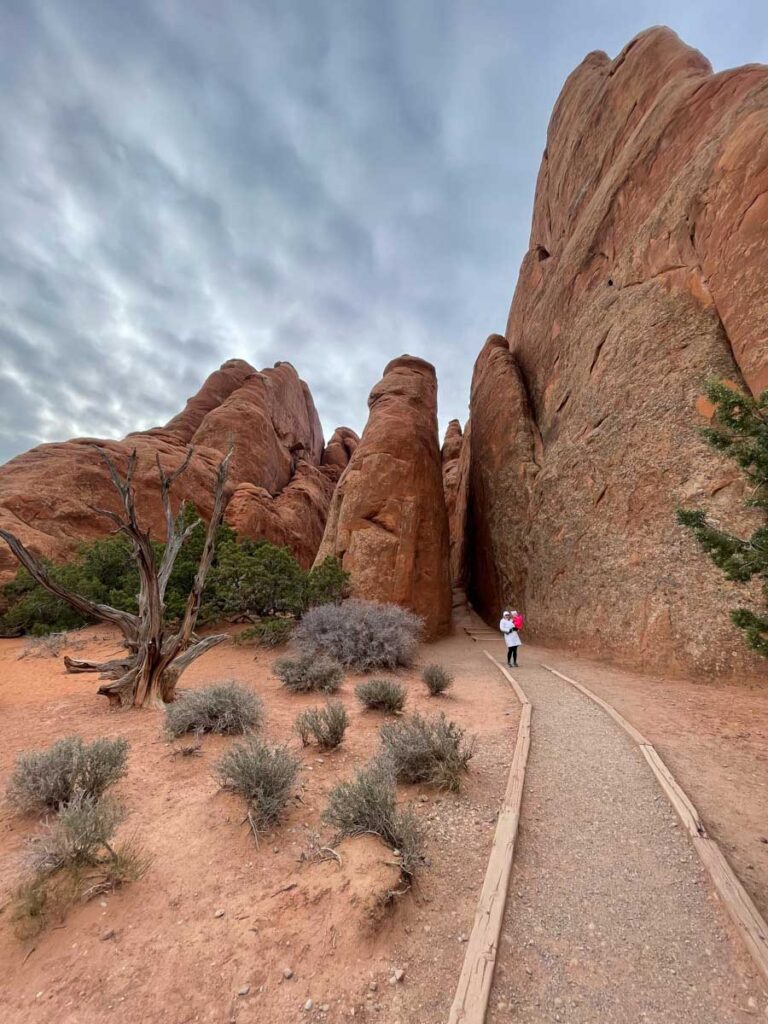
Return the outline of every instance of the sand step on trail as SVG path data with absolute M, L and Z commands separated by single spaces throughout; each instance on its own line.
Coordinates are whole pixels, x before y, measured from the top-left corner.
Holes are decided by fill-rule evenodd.
M 628 1024 L 635 1021 L 659 1024 L 728 1024 L 753 1021 L 764 999 L 756 969 L 734 934 L 690 841 L 636 745 L 607 714 L 575 689 L 539 665 L 518 668 L 516 676 L 533 706 L 532 732 L 520 826 L 487 1020 L 491 1023 L 569 1021 L 585 1024 Z

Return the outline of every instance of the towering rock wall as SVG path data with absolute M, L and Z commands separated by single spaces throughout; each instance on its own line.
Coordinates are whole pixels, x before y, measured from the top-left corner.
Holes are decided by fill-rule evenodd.
M 131 450 L 137 449 L 138 459 L 135 477 L 140 521 L 158 538 L 165 536 L 156 465 L 157 456 L 167 470 L 183 461 L 188 445 L 195 446 L 192 461 L 173 489 L 176 500 L 191 500 L 203 515 L 209 515 L 216 467 L 230 444 L 235 445 L 228 484 L 232 497 L 225 519 L 246 536 L 260 537 L 291 547 L 305 566 L 311 565 L 322 535 L 332 491 L 357 437 L 344 427 L 335 433 L 326 462 L 321 427 L 309 390 L 289 362 L 259 372 L 242 360 L 230 360 L 211 376 L 182 412 L 165 426 L 130 435 L 122 441 L 75 440 L 39 446 L 0 467 L 0 524 L 37 552 L 55 560 L 71 556 L 78 542 L 107 534 L 110 523 L 93 511 L 94 507 L 115 508 L 115 495 L 106 468 L 92 444 L 105 449 L 123 469 Z M 0 545 L 0 584 L 16 572 L 16 564 L 5 545 Z
M 541 639 L 609 653 L 668 670 L 757 675 L 763 670 L 729 622 L 728 611 L 744 593 L 726 582 L 674 521 L 678 505 L 700 504 L 736 527 L 746 526 L 742 479 L 730 464 L 717 459 L 698 437 L 697 402 L 707 375 L 721 375 L 758 392 L 768 381 L 768 68 L 752 66 L 714 75 L 706 59 L 664 28 L 640 35 L 614 60 L 592 52 L 568 79 L 553 113 L 536 192 L 530 247 L 523 263 L 504 339 L 491 339 L 478 360 L 472 391 L 468 535 L 471 596 L 488 619 L 497 619 L 500 605 L 510 600 L 525 607 L 531 632 Z
M 437 388 L 434 367 L 420 359 L 405 355 L 388 363 L 381 381 L 370 391 L 368 423 L 334 494 L 317 561 L 329 554 L 337 556 L 351 576 L 354 595 L 404 605 L 424 617 L 427 637 L 436 637 L 450 629 L 451 595 L 448 561 L 449 542 L 437 431 Z

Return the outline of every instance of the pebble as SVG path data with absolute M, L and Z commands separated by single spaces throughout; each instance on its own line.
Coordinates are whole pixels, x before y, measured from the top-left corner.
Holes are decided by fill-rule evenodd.
M 214 917 L 217 918 L 221 918 L 224 916 L 225 912 L 223 909 L 219 909 L 215 912 Z
M 247 996 L 250 991 L 250 985 L 246 984 L 241 986 L 238 992 L 238 996 Z
M 405 974 L 404 970 L 400 969 L 396 969 L 393 973 L 389 980 L 390 984 L 393 985 L 403 981 Z
M 305 1003 L 303 1008 L 307 1011 L 313 1010 L 312 1009 L 314 1004 L 312 999 L 308 999 Z
M 109 929 L 103 933 L 102 932 L 101 939 L 103 941 L 105 941 L 116 938 L 116 931 L 113 929 Z
M 377 991 L 377 982 L 372 980 L 369 984 L 369 989 L 372 993 L 373 992 Z
M 289 967 L 285 967 L 282 972 L 283 978 L 287 980 L 292 978 L 294 971 Z

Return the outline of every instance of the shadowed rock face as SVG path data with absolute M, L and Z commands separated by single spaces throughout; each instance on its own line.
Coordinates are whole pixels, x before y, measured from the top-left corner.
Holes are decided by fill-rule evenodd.
M 369 394 L 369 421 L 334 494 L 317 562 L 329 554 L 337 556 L 350 574 L 355 596 L 404 605 L 424 617 L 429 638 L 442 634 L 450 629 L 451 597 L 448 563 L 448 526 L 444 500 L 436 414 L 437 388 L 434 367 L 420 359 L 405 355 L 388 363 L 382 379 Z
M 78 542 L 106 535 L 111 524 L 93 511 L 94 507 L 116 509 L 115 495 L 105 466 L 92 446 L 96 442 L 124 469 L 131 450 L 138 452 L 135 480 L 140 521 L 158 538 L 165 537 L 156 466 L 158 456 L 167 470 L 181 463 L 190 444 L 195 448 L 190 466 L 175 484 L 174 498 L 193 501 L 203 516 L 209 516 L 216 467 L 231 443 L 235 445 L 228 486 L 232 496 L 225 519 L 245 536 L 260 537 L 290 547 L 305 566 L 311 565 L 321 538 L 332 491 L 357 437 L 345 427 L 336 430 L 331 462 L 323 466 L 324 446 L 319 420 L 309 390 L 289 362 L 258 372 L 243 360 L 230 360 L 210 376 L 185 409 L 165 426 L 130 435 L 122 441 L 75 440 L 39 446 L 0 467 L 0 525 L 13 532 L 34 551 L 56 560 L 71 556 Z M 0 583 L 16 572 L 16 563 L 5 546 L 0 544 Z
M 530 248 L 524 259 L 504 338 L 491 338 L 478 359 L 472 389 L 467 554 L 470 595 L 490 622 L 509 600 L 526 609 L 529 634 L 669 670 L 758 674 L 760 667 L 728 620 L 728 610 L 743 599 L 743 591 L 727 584 L 674 520 L 676 506 L 699 503 L 739 529 L 746 525 L 741 477 L 731 465 L 717 459 L 698 437 L 697 401 L 707 375 L 720 375 L 760 391 L 768 380 L 768 68 L 746 67 L 714 76 L 706 59 L 664 28 L 639 35 L 615 60 L 594 52 L 569 76 L 553 113 L 536 192 Z

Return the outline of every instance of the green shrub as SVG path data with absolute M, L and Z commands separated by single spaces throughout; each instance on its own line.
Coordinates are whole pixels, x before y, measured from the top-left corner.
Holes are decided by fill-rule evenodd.
M 410 810 L 397 808 L 395 779 L 391 766 L 378 758 L 361 770 L 352 781 L 342 782 L 336 785 L 329 794 L 329 804 L 323 816 L 324 821 L 336 829 L 339 837 L 373 833 L 399 853 L 404 872 L 412 874 L 421 859 L 422 839 L 417 820 Z
M 425 783 L 455 792 L 460 789 L 462 773 L 468 771 L 468 763 L 473 755 L 473 740 L 467 745 L 463 743 L 464 731 L 441 714 L 429 721 L 416 714 L 397 722 L 382 724 L 380 732 L 384 755 L 391 762 L 397 781 L 412 783 Z
M 124 739 L 98 739 L 86 745 L 79 736 L 70 736 L 56 742 L 46 750 L 23 753 L 18 757 L 8 785 L 8 799 L 22 810 L 56 810 L 67 805 L 77 796 L 97 799 L 127 771 L 128 742 Z
M 299 760 L 284 747 L 271 748 L 254 737 L 232 747 L 221 759 L 216 766 L 216 774 L 223 787 L 243 797 L 248 803 L 250 820 L 255 831 L 267 829 L 278 822 L 289 799 L 300 765 Z
M 345 571 L 338 559 L 330 555 L 325 558 L 321 564 L 310 571 L 307 581 L 305 606 L 310 607 L 332 603 L 339 603 L 346 595 L 349 585 L 350 573 Z
M 282 680 L 283 684 L 293 692 L 304 693 L 317 691 L 332 693 L 338 691 L 343 678 L 343 671 L 340 665 L 329 657 L 306 655 L 295 658 L 281 658 L 274 663 L 273 670 L 275 675 Z
M 365 707 L 374 710 L 380 710 L 391 713 L 396 713 L 402 711 L 406 700 L 407 692 L 403 685 L 393 680 L 379 678 L 360 683 L 355 690 L 356 696 Z
M 309 744 L 309 737 L 313 736 L 318 746 L 325 751 L 336 747 L 341 743 L 348 724 L 348 716 L 342 701 L 330 701 L 323 709 L 318 708 L 308 709 L 302 712 L 297 716 L 294 727 L 301 739 L 303 747 Z
M 378 668 L 390 668 L 410 664 L 417 648 L 423 620 L 397 605 L 351 599 L 339 604 L 327 604 L 312 608 L 306 613 L 297 627 L 295 636 L 302 651 L 311 655 L 327 654 L 346 667 L 365 672 Z
M 234 681 L 229 681 L 196 690 L 187 690 L 180 693 L 176 700 L 165 707 L 165 728 L 169 736 L 178 737 L 190 732 L 198 733 L 241 734 L 259 729 L 263 720 L 263 702 L 256 694 Z
M 422 678 L 432 696 L 436 696 L 441 694 L 447 690 L 453 683 L 453 676 L 443 667 L 437 664 L 431 664 L 426 667 L 422 674 Z
M 236 645 L 241 646 L 253 645 L 268 648 L 274 648 L 288 643 L 291 638 L 295 624 L 295 620 L 284 617 L 272 617 L 264 619 L 239 633 L 234 640 Z

